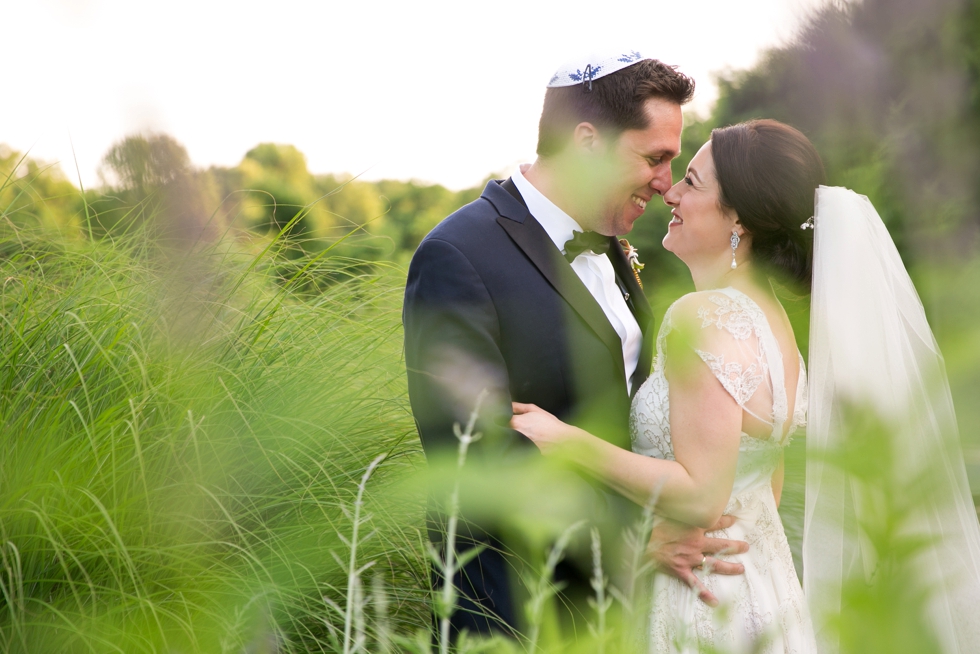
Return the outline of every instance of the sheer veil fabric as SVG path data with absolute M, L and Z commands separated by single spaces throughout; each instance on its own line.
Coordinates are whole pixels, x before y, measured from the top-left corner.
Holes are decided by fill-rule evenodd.
M 853 500 L 861 491 L 856 483 L 838 468 L 819 460 L 818 453 L 843 448 L 846 438 L 860 438 L 860 433 L 845 429 L 845 413 L 851 405 L 873 408 L 888 427 L 895 457 L 894 471 L 910 481 L 928 467 L 935 491 L 907 521 L 909 531 L 936 539 L 935 544 L 915 559 L 916 574 L 932 591 L 927 617 L 946 653 L 976 652 L 980 638 L 980 531 L 967 479 L 944 364 L 920 300 L 889 233 L 869 200 L 845 188 L 821 186 L 816 193 L 809 369 L 808 452 L 803 553 L 805 592 L 814 615 L 821 654 L 838 653 L 840 645 L 832 633 L 820 627 L 822 613 L 840 611 L 842 583 L 853 575 L 862 575 L 873 584 L 876 563 L 873 550 L 856 527 L 873 516 L 862 514 L 868 504 Z

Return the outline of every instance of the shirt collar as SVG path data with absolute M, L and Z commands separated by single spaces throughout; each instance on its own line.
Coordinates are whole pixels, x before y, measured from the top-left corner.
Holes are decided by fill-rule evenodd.
M 585 232 L 577 222 L 550 200 L 528 181 L 518 169 L 512 176 L 512 180 L 524 199 L 530 213 L 545 230 L 558 249 L 564 253 L 564 244 L 573 237 L 573 231 Z

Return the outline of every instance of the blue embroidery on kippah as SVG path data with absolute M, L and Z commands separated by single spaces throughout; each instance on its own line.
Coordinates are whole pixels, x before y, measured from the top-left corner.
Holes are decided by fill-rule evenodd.
M 639 52 L 635 51 L 631 51 L 630 53 L 624 54 L 617 60 L 624 63 L 632 63 L 641 60 L 642 56 Z
M 550 86 L 556 83 L 559 79 L 560 75 L 556 73 L 551 79 L 549 83 L 549 87 Z
M 570 79 L 576 82 L 588 81 L 596 78 L 597 74 L 604 67 L 600 66 L 593 67 L 587 67 L 585 74 L 581 69 L 577 69 L 575 73 L 567 73 Z

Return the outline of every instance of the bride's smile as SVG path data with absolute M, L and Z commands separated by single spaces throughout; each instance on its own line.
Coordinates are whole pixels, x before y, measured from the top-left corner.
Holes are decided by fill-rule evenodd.
M 698 290 L 730 284 L 733 256 L 738 264 L 746 263 L 751 246 L 751 236 L 738 221 L 737 213 L 723 205 L 709 140 L 693 157 L 683 178 L 673 185 L 664 196 L 665 203 L 672 207 L 672 218 L 663 241 L 664 248 L 677 256 L 690 268 Z M 743 245 L 734 252 L 731 244 L 734 231 Z

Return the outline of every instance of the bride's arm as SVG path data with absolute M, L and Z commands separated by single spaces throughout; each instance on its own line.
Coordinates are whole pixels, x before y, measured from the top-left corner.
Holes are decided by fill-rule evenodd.
M 742 410 L 691 349 L 690 356 L 674 356 L 670 368 L 670 419 L 672 440 L 676 461 L 661 460 L 624 450 L 563 422 L 533 405 L 514 404 L 513 428 L 530 438 L 546 454 L 562 451 L 574 462 L 631 500 L 641 505 L 646 505 L 659 487 L 656 513 L 678 521 L 708 529 L 718 521 L 731 495 L 737 463 Z

